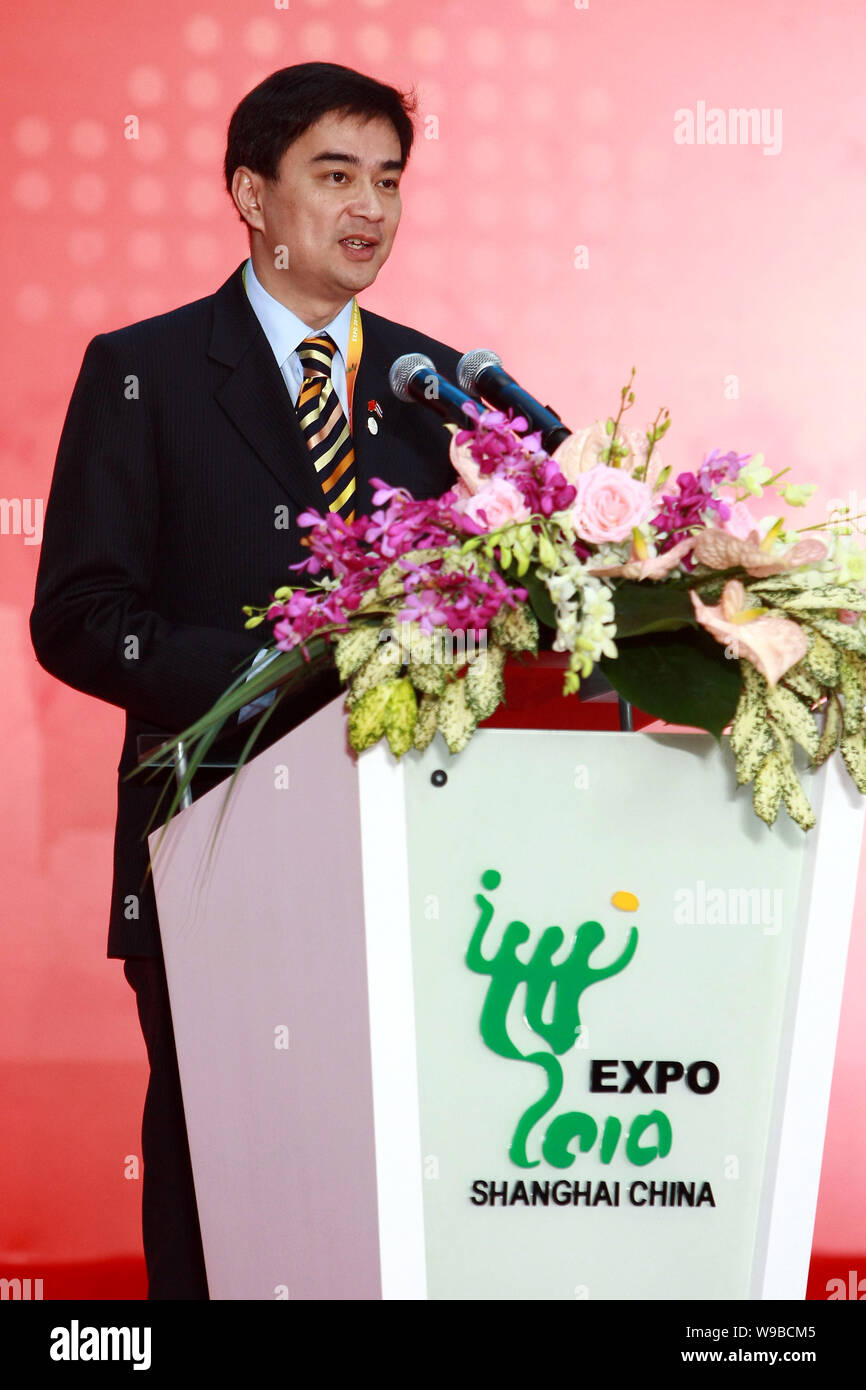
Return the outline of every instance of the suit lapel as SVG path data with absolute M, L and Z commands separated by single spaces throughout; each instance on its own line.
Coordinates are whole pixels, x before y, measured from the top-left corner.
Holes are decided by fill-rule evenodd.
M 396 398 L 391 389 L 389 375 L 393 361 L 407 350 L 406 331 L 362 310 L 364 340 L 353 408 L 353 434 L 357 467 L 358 511 L 369 511 L 372 504 L 371 478 L 379 476 L 389 483 L 406 487 L 417 497 L 428 497 L 445 491 L 453 482 L 448 456 L 449 437 L 444 425 L 438 425 L 422 404 L 405 404 Z M 431 489 L 431 469 L 442 474 L 442 484 Z M 379 405 L 382 415 L 369 407 L 371 402 Z M 375 433 L 369 429 L 370 421 L 375 421 Z
M 266 337 L 249 303 L 243 286 L 242 265 L 214 296 L 214 313 L 209 355 L 233 369 L 216 392 L 216 400 L 257 455 L 300 510 L 311 507 L 321 511 L 323 502 L 322 491 L 286 385 Z
M 362 310 L 363 348 L 353 400 L 353 437 L 357 472 L 358 512 L 369 511 L 371 504 L 370 478 L 382 475 L 395 451 L 400 449 L 399 434 L 395 426 L 397 400 L 392 393 L 388 378 L 393 356 L 400 354 L 390 352 L 371 317 Z M 381 409 L 381 415 L 370 409 L 370 401 L 377 403 Z M 370 420 L 375 421 L 375 433 L 370 429 Z
M 210 357 L 231 369 L 215 394 L 219 404 L 252 449 L 299 510 L 324 511 L 322 488 L 280 369 L 243 288 L 242 264 L 214 296 Z M 371 477 L 381 476 L 393 481 L 405 473 L 404 483 L 412 485 L 413 452 L 407 452 L 400 425 L 406 426 L 405 411 L 420 408 L 403 406 L 393 395 L 388 378 L 392 361 L 401 349 L 383 330 L 383 320 L 362 310 L 363 346 L 353 398 L 353 442 L 356 462 L 357 494 L 356 515 L 371 510 Z M 371 400 L 379 404 L 381 415 L 369 409 Z M 369 420 L 375 420 L 376 432 L 370 431 Z

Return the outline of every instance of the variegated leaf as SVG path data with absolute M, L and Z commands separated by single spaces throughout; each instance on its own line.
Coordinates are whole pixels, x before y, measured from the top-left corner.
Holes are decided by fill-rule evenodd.
M 857 626 L 851 626 L 834 619 L 811 616 L 809 620 L 812 626 L 838 649 L 857 653 L 861 655 L 866 655 L 866 633 Z
M 818 680 L 809 672 L 801 661 L 787 671 L 784 676 L 784 684 L 812 703 L 816 702 L 824 696 L 824 688 Z
M 379 627 L 364 625 L 354 627 L 347 633 L 339 638 L 334 647 L 334 657 L 340 679 L 344 682 L 363 664 L 375 650 L 379 642 Z
M 402 622 L 399 629 L 402 653 L 405 660 L 427 665 L 435 660 L 437 649 L 441 658 L 444 649 L 442 629 L 426 631 L 416 622 Z
M 767 708 L 772 718 L 812 757 L 817 750 L 819 737 L 815 720 L 810 710 L 797 695 L 781 686 L 777 686 L 768 693 Z
M 842 717 L 839 700 L 835 694 L 831 693 L 827 701 L 824 712 L 824 721 L 817 751 L 813 759 L 813 766 L 820 766 L 837 747 L 842 729 Z
M 433 548 L 408 553 L 400 557 L 384 570 L 380 576 L 377 588 L 364 595 L 364 601 L 371 595 L 374 602 L 396 597 L 403 593 L 408 570 L 402 561 L 407 560 L 413 563 L 422 564 L 441 555 L 443 551 Z M 360 607 L 368 606 L 363 600 Z
M 737 756 L 754 736 L 758 728 L 766 722 L 764 693 L 755 691 L 754 686 L 746 684 L 741 693 L 731 728 L 730 743 L 732 749 Z
M 424 693 L 418 705 L 418 711 L 414 734 L 414 747 L 419 751 L 424 751 L 433 740 L 438 726 L 438 699 Z
M 359 668 L 351 680 L 347 694 L 350 705 L 355 703 L 374 687 L 387 680 L 396 678 L 400 670 L 400 652 L 399 643 L 395 641 L 378 642 L 375 650 Z
M 793 763 L 793 746 L 792 739 L 783 727 L 777 721 L 770 725 L 777 751 L 784 762 Z
M 774 604 L 789 611 L 796 611 L 849 609 L 858 612 L 866 611 L 866 594 L 859 586 L 849 585 L 828 585 L 824 588 L 808 590 L 794 594 L 787 594 L 774 598 Z M 754 586 L 749 585 L 750 592 L 754 591 Z
M 384 713 L 384 732 L 393 755 L 398 759 L 412 747 L 417 716 L 417 701 L 414 689 L 410 680 L 405 677 L 395 681 Z
M 446 670 L 444 665 L 432 662 L 427 663 L 410 660 L 407 670 L 408 676 L 415 688 L 425 694 L 439 696 L 444 692 L 446 685 Z
M 801 592 L 806 588 L 816 587 L 803 577 L 809 573 L 802 571 L 798 573 L 790 571 L 784 571 L 780 574 L 758 578 L 750 578 L 748 582 L 748 590 L 757 594 L 765 593 L 782 594 Z
M 832 644 L 818 632 L 809 630 L 810 647 L 802 662 L 824 687 L 835 687 L 838 681 L 838 656 Z
M 386 711 L 393 687 L 398 683 L 393 678 L 371 688 L 352 705 L 349 711 L 348 728 L 350 744 L 355 751 L 360 753 L 377 742 L 385 732 L 385 723 Z
M 756 812 L 768 825 L 772 825 L 776 819 L 783 788 L 782 761 L 778 752 L 774 750 L 765 757 L 755 777 L 753 792 L 753 804 Z
M 840 749 L 847 768 L 859 791 L 866 796 L 866 734 L 862 729 L 855 734 L 843 736 L 840 745 Z
M 503 673 L 505 650 L 491 639 L 487 645 L 486 649 L 480 652 L 470 666 L 465 679 L 466 701 L 479 723 L 494 713 L 504 698 L 505 688 Z
M 815 826 L 815 815 L 793 766 L 789 764 L 784 767 L 782 774 L 783 781 L 782 792 L 786 808 L 792 819 L 805 831 Z
M 438 726 L 452 755 L 460 752 L 468 743 L 477 726 L 477 721 L 466 700 L 464 679 L 451 681 L 438 703 Z
M 536 618 L 528 604 L 519 603 L 514 609 L 504 604 L 491 624 L 497 643 L 507 651 L 526 651 L 537 652 L 538 648 L 539 630 Z
M 862 727 L 864 710 L 864 672 L 866 665 L 861 657 L 853 653 L 844 652 L 840 655 L 839 668 L 839 689 L 844 699 L 844 728 L 846 734 L 852 734 Z
M 764 676 L 748 660 L 740 660 L 739 666 L 744 688 L 747 692 L 760 698 L 763 704 L 769 686 Z
M 744 785 L 753 780 L 763 760 L 775 747 L 773 732 L 767 720 L 763 717 L 761 722 L 753 728 L 749 737 L 744 743 L 736 756 L 737 784 Z

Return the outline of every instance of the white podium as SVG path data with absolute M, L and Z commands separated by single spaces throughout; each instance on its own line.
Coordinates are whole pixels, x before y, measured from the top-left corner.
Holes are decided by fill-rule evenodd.
M 397 762 L 380 746 L 355 759 L 345 746 L 345 716 L 339 699 L 251 761 L 239 776 L 212 856 L 208 855 L 225 788 L 212 790 L 176 817 L 155 860 L 154 876 L 211 1297 L 215 1299 L 800 1299 L 804 1298 L 863 819 L 862 802 L 835 763 L 806 779 L 819 824 L 806 835 L 783 815 L 771 830 L 753 815 L 749 791 L 736 788 L 731 759 L 706 735 L 482 729 L 455 759 L 440 741 Z

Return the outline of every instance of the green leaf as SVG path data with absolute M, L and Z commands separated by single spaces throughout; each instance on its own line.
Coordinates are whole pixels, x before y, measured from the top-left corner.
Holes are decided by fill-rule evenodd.
M 396 680 L 385 710 L 384 729 L 392 754 L 398 759 L 412 747 L 417 716 L 417 701 L 415 692 L 409 678 Z
M 557 626 L 556 608 L 546 586 L 538 576 L 534 569 L 530 569 L 519 582 L 521 586 L 527 590 L 529 603 L 538 621 L 555 630 Z M 516 575 L 513 581 L 507 576 L 508 582 L 517 583 Z
M 386 712 L 393 687 L 397 682 L 393 678 L 374 686 L 363 694 L 350 708 L 348 725 L 349 739 L 352 748 L 359 753 L 376 743 L 384 735 Z
M 666 631 L 698 626 L 693 606 L 687 590 L 646 581 L 640 582 L 625 581 L 615 588 L 613 598 L 616 615 L 617 640 L 652 632 Z
M 538 557 L 540 565 L 550 571 L 555 571 L 559 562 L 559 558 L 556 550 L 544 532 L 541 532 L 538 538 Z
M 743 682 L 737 664 L 725 658 L 722 647 L 701 630 L 684 629 L 677 632 L 653 633 L 617 642 L 619 654 L 617 659 L 602 657 L 599 667 L 618 693 L 635 706 L 667 722 L 705 729 L 719 740 L 723 730 L 734 718 Z

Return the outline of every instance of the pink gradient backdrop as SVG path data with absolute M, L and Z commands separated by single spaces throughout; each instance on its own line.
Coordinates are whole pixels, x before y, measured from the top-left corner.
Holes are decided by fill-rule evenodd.
M 66 403 L 90 337 L 213 291 L 245 255 L 245 237 L 220 184 L 225 124 L 238 99 L 272 69 L 312 58 L 339 61 L 420 92 L 419 137 L 405 185 L 404 220 L 391 261 L 362 303 L 461 347 L 495 346 L 511 371 L 577 425 L 610 411 L 632 364 L 638 365 L 636 424 L 667 404 L 675 418 L 665 457 L 689 467 L 710 447 L 763 450 L 769 463 L 821 483 L 826 500 L 862 486 L 863 228 L 866 223 L 866 99 L 856 77 L 866 45 L 861 6 L 849 0 L 793 5 L 787 0 L 624 0 L 579 8 L 570 0 L 463 0 L 431 7 L 388 0 L 293 0 L 285 10 L 263 0 L 149 0 L 148 5 L 58 0 L 4 17 L 3 94 L 5 325 L 1 360 L 6 402 L 0 439 L 3 497 L 45 498 Z M 125 1157 L 136 1154 L 146 1069 L 131 995 L 117 963 L 104 961 L 116 766 L 123 715 L 59 685 L 37 667 L 26 632 L 39 549 L 20 535 L 1 535 L 4 756 L 0 861 L 5 900 L 0 1036 L 4 1133 L 0 1149 L 0 1265 L 33 1271 L 137 1254 L 140 1183 L 124 1176 Z M 866 976 L 862 872 L 833 1092 L 815 1250 L 866 1261 L 866 1195 L 856 1176 L 866 1167 L 866 1039 L 860 1001 Z M 676 145 L 673 112 L 697 105 L 782 110 L 782 149 L 768 156 L 760 146 Z M 140 139 L 124 139 L 126 116 L 139 117 Z M 589 267 L 575 268 L 575 247 L 588 247 Z M 46 1298 L 72 1287 L 58 1275 Z

